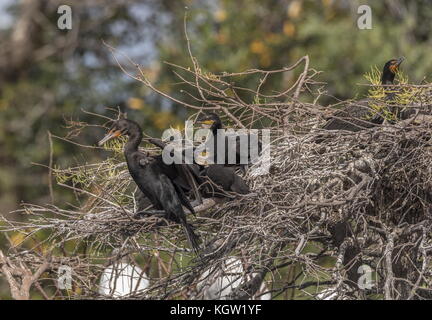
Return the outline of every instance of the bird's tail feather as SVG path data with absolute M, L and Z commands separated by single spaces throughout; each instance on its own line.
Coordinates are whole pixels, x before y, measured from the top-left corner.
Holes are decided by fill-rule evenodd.
M 199 246 L 199 238 L 195 233 L 193 230 L 193 228 L 190 224 L 185 221 L 182 224 L 183 227 L 188 241 L 190 245 L 193 249 L 196 254 L 199 254 L 200 249 Z

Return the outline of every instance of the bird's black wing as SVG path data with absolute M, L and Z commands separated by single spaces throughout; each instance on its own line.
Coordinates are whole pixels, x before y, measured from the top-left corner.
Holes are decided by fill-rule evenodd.
M 187 190 L 191 190 L 195 198 L 200 202 L 202 202 L 201 195 L 198 189 L 198 185 L 202 183 L 199 176 L 199 165 L 195 164 L 183 164 L 186 152 L 185 148 L 182 152 L 182 159 L 177 159 L 176 163 L 170 165 L 166 165 L 166 170 L 170 171 L 169 177 L 173 177 L 173 182 L 178 186 L 182 188 Z M 163 150 L 166 146 L 166 143 L 159 139 L 150 138 L 148 141 Z M 184 203 L 190 210 L 191 207 L 189 201 L 187 200 L 188 204 Z M 192 151 L 195 151 L 194 147 Z M 191 212 L 195 212 L 192 209 Z M 174 174 L 176 176 L 174 179 Z
M 143 187 L 146 192 L 148 197 L 155 207 L 163 209 L 166 215 L 167 219 L 181 224 L 186 234 L 188 241 L 196 253 L 198 253 L 199 248 L 197 235 L 194 233 L 193 228 L 187 221 L 185 213 L 182 206 L 181 196 L 178 192 L 173 182 L 162 171 L 158 160 L 155 159 L 149 163 L 146 155 L 140 152 L 137 156 L 137 160 L 140 165 L 143 163 L 142 169 L 144 169 L 141 184 L 145 184 Z
M 174 187 L 178 195 L 181 202 L 192 214 L 196 215 L 195 211 L 194 209 L 182 188 L 176 181 L 172 181 Z
M 191 213 L 195 215 L 195 212 L 189 200 L 182 189 L 189 190 L 197 190 L 195 197 L 201 202 L 201 196 L 199 192 L 198 193 L 198 187 L 191 173 L 192 168 L 189 168 L 189 165 L 178 164 L 166 165 L 163 161 L 162 156 L 156 156 L 155 158 L 147 157 L 143 153 L 143 157 L 139 159 L 139 164 L 143 168 L 153 162 L 155 162 L 161 172 L 163 173 L 170 179 L 174 186 L 181 202 Z M 165 143 L 160 140 L 155 139 L 151 139 L 151 141 L 155 142 L 157 146 L 161 147 L 165 147 Z
M 174 185 L 168 177 L 164 174 L 160 172 L 159 178 L 153 185 L 158 194 L 158 198 L 164 210 L 167 214 L 168 218 L 181 224 L 186 234 L 189 243 L 197 254 L 198 250 L 199 252 L 198 237 L 194 232 L 193 228 L 187 221 L 186 216 L 184 212 L 182 207 L 180 198 Z

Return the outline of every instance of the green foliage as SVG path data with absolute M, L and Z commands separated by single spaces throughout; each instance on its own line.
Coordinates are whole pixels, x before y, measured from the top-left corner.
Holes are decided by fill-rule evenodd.
M 373 86 L 368 91 L 368 97 L 374 99 L 381 99 L 385 97 L 385 91 L 383 87 L 381 85 L 381 73 L 380 69 L 376 66 L 373 66 L 370 71 L 365 74 L 364 76 L 367 81 Z

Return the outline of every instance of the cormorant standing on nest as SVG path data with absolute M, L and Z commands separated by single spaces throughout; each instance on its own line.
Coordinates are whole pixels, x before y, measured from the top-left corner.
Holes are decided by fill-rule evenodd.
M 349 105 L 345 108 L 336 112 L 327 122 L 322 129 L 331 130 L 343 130 L 355 132 L 368 128 L 374 127 L 377 124 L 383 123 L 384 119 L 379 115 L 372 115 L 371 110 L 368 106 L 369 99 L 365 99 Z M 385 86 L 388 86 L 393 84 L 395 76 L 400 65 L 404 61 L 404 57 L 397 59 L 391 59 L 384 65 L 380 83 Z M 386 94 L 386 100 L 392 99 L 394 95 L 394 89 Z
M 197 254 L 199 248 L 197 235 L 193 232 L 193 227 L 187 222 L 185 213 L 182 207 L 183 203 L 192 213 L 195 213 L 190 203 L 179 186 L 177 186 L 169 176 L 174 174 L 173 171 L 167 170 L 167 165 L 164 164 L 161 156 L 150 158 L 145 154 L 137 149 L 141 143 L 143 136 L 140 126 L 136 122 L 126 119 L 119 119 L 113 123 L 108 133 L 99 143 L 100 146 L 111 139 L 124 135 L 130 136 L 124 147 L 124 153 L 129 171 L 133 179 L 139 188 L 143 193 L 151 202 L 156 209 L 164 211 L 168 219 L 181 224 L 185 231 L 188 241 Z
M 218 141 L 220 138 L 224 138 L 225 149 L 225 153 L 224 166 L 240 166 L 244 172 L 245 170 L 245 166 L 253 160 L 251 152 L 255 146 L 253 144 L 253 139 L 251 134 L 246 135 L 247 139 L 248 148 L 246 156 L 247 156 L 247 163 L 242 163 L 241 154 L 241 148 L 240 146 L 243 141 L 240 136 L 236 134 L 234 137 L 235 143 L 234 147 L 232 144 L 231 135 L 226 133 L 223 133 L 219 135 L 217 134 L 219 129 L 224 129 L 222 122 L 219 116 L 215 113 L 209 113 L 207 114 L 200 114 L 197 119 L 196 123 L 201 124 L 205 128 L 210 130 L 212 134 L 211 139 L 207 143 L 213 142 L 213 146 L 210 145 L 212 152 L 209 156 L 214 164 L 218 163 Z M 229 161 L 229 154 L 235 153 L 235 162 L 230 164 Z M 257 138 L 257 156 L 261 151 L 261 143 Z

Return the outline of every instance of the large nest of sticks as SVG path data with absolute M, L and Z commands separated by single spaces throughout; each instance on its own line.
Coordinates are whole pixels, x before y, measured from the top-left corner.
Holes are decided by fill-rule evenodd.
M 107 146 L 113 156 L 101 163 L 53 170 L 58 183 L 85 197 L 87 201 L 79 207 L 25 205 L 18 213 L 19 219 L 4 221 L 3 231 L 24 231 L 28 237 L 42 229 L 50 232 L 45 242 L 50 254 L 47 278 L 55 278 L 59 264 L 71 266 L 73 274 L 74 297 L 105 298 L 98 293 L 97 284 L 104 258 L 110 258 L 113 247 L 142 263 L 150 276 L 150 286 L 126 297 L 137 299 L 200 299 L 206 297 L 204 282 L 213 274 L 224 271 L 223 264 L 233 256 L 241 261 L 240 284 L 228 292 L 225 299 L 247 299 L 270 293 L 272 298 L 347 299 L 430 299 L 432 279 L 431 263 L 432 173 L 431 123 L 427 104 L 432 101 L 432 85 L 400 86 L 417 94 L 406 95 L 402 108 L 414 109 L 410 118 L 403 120 L 391 119 L 376 127 L 355 132 L 321 130 L 335 106 L 322 107 L 318 102 L 325 87 L 314 79 L 318 72 L 309 67 L 309 58 L 305 56 L 291 66 L 275 71 L 251 70 L 235 74 L 216 75 L 202 72 L 196 59 L 191 55 L 193 68 L 173 66 L 181 81 L 191 89 L 182 93 L 195 98 L 196 104 L 184 103 L 153 86 L 137 64 L 131 64 L 135 71 L 129 71 L 127 61 L 120 59 L 118 52 L 111 48 L 122 70 L 141 83 L 165 97 L 197 111 L 215 110 L 235 127 L 270 129 L 270 169 L 266 173 L 259 170 L 261 163 L 255 163 L 243 176 L 253 191 L 248 195 L 239 195 L 188 217 L 201 239 L 203 251 L 201 259 L 193 255 L 179 226 L 156 216 L 137 219 L 134 215 L 142 199 L 136 197 L 136 187 L 129 175 L 121 152 L 122 142 Z M 280 92 L 263 93 L 266 80 L 270 77 L 295 71 L 301 69 L 297 80 L 293 86 Z M 8 257 L 10 264 L 21 259 L 34 269 L 48 258 L 44 254 L 32 251 L 21 252 L 17 249 Z M 257 77 L 257 87 L 240 89 L 235 83 L 236 77 Z M 382 105 L 388 103 L 378 97 L 375 103 Z M 147 146 L 145 151 L 156 152 L 156 148 Z M 335 107 L 340 107 L 353 102 L 345 101 Z M 70 249 L 70 242 L 77 246 L 75 251 Z

